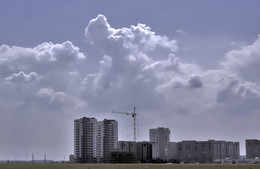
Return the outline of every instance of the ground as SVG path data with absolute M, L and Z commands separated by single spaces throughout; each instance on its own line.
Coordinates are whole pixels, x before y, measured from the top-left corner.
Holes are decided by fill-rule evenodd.
M 260 169 L 260 165 L 256 165 L 252 164 L 248 165 L 231 165 L 211 164 L 97 164 L 47 164 L 0 164 L 0 169 Z

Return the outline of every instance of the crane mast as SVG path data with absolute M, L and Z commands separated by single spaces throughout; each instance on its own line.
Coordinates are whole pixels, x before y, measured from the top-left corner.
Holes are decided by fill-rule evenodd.
M 134 140 L 136 143 L 136 115 L 139 115 L 137 114 L 136 113 L 136 107 L 134 107 L 134 111 L 132 112 L 124 112 L 112 111 L 112 113 L 117 113 L 121 114 L 130 115 L 133 117 L 134 133 Z

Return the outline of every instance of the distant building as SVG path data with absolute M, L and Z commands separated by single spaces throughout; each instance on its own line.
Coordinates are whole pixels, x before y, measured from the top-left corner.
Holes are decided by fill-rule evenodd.
M 120 151 L 113 151 L 112 153 L 111 151 L 110 163 L 134 163 L 136 162 L 134 154 L 132 152 Z
M 124 160 L 122 159 L 125 155 L 126 159 L 127 157 L 126 162 L 129 162 L 130 156 L 131 153 L 131 158 L 134 158 L 134 162 L 141 162 L 143 163 L 152 162 L 152 145 L 154 145 L 150 142 L 145 142 L 147 141 L 142 142 L 126 141 L 119 141 L 117 147 L 116 153 L 113 153 L 114 157 L 113 157 L 115 160 L 116 155 L 121 156 L 117 158 L 121 159 L 120 160 L 121 163 Z M 121 153 L 119 152 L 128 152 L 126 153 Z
M 177 142 L 169 142 L 168 148 L 169 150 L 169 158 L 172 163 L 174 159 L 175 160 L 178 159 L 177 154 Z
M 113 151 L 111 155 L 111 163 L 135 163 L 136 161 L 136 150 L 137 152 L 136 142 L 132 141 L 120 141 L 117 143 L 117 147 L 116 151 Z
M 89 118 L 83 117 L 83 118 L 75 120 L 74 123 L 74 153 L 76 162 L 83 163 L 92 163 L 96 157 L 96 147 L 97 141 L 96 143 L 96 138 L 97 130 L 96 132 L 97 120 L 94 118 Z
M 103 154 L 104 162 L 108 163 L 109 161 L 110 163 L 110 158 L 111 152 L 116 150 L 117 146 L 118 138 L 118 124 L 116 120 L 106 120 L 106 118 L 103 122 L 103 142 Z
M 181 162 L 188 163 L 212 163 L 218 160 L 228 159 L 233 160 L 239 159 L 240 155 L 239 147 L 239 143 L 237 142 L 216 141 L 215 140 L 201 141 L 196 141 L 192 140 L 190 141 L 186 141 L 178 142 L 177 145 L 177 156 Z
M 246 142 L 246 158 L 249 159 L 254 159 L 258 158 L 259 160 L 260 156 L 260 140 L 252 139 L 247 139 Z
M 240 153 L 239 142 L 234 142 L 228 141 L 230 142 L 226 142 L 226 149 L 227 153 L 226 151 L 226 156 L 230 159 L 240 159 Z
M 143 141 L 145 142 L 137 142 L 137 161 L 141 162 L 142 163 L 147 163 L 152 162 L 153 159 L 152 156 L 153 158 L 152 153 L 152 145 L 154 145 L 150 142 Z
M 103 145 L 104 141 L 104 125 L 103 121 L 97 121 L 96 134 L 96 149 L 95 147 L 96 152 L 97 162 L 99 163 L 103 162 L 104 152 L 104 143 Z
M 69 155 L 69 163 L 73 164 L 74 162 L 75 164 L 75 159 L 74 155 Z
M 133 141 L 119 141 L 117 145 L 117 151 L 125 152 L 129 152 L 133 154 L 136 161 L 137 157 L 137 143 Z
M 75 162 L 80 163 L 89 163 L 104 162 L 108 162 L 110 157 L 110 153 L 115 150 L 117 146 L 118 136 L 118 126 L 117 121 L 113 120 L 110 120 L 98 121 L 94 118 L 90 118 L 85 117 L 78 119 L 74 120 L 74 152 Z
M 166 161 L 170 159 L 169 145 L 170 139 L 170 130 L 168 128 L 158 127 L 159 128 L 151 129 L 149 130 L 150 142 L 153 142 L 153 149 L 152 151 L 153 155 L 153 159 L 155 159 L 166 160 Z

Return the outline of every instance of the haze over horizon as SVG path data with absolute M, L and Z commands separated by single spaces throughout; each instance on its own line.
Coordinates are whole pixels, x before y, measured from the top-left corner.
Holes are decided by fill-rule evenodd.
M 73 153 L 73 120 L 82 117 L 94 117 L 99 120 L 108 119 L 114 119 L 118 121 L 119 131 L 119 140 L 133 140 L 133 119 L 129 116 L 111 113 L 112 110 L 132 112 L 135 105 L 138 114 L 137 119 L 137 141 L 149 140 L 149 128 L 168 127 L 171 131 L 171 141 L 192 140 L 223 140 L 240 142 L 240 153 L 245 155 L 245 139 L 260 139 L 259 131 L 260 107 L 260 22 L 258 22 L 260 1 L 254 0 L 223 0 L 213 1 L 203 0 L 191 1 L 187 0 L 143 1 L 120 1 L 116 0 L 104 1 L 91 1 L 77 0 L 73 1 L 19 0 L 1 0 L 0 5 L 0 155 L 0 160 L 25 159 L 27 154 L 34 154 L 35 159 L 42 159 L 45 153 L 49 159 L 60 160 Z

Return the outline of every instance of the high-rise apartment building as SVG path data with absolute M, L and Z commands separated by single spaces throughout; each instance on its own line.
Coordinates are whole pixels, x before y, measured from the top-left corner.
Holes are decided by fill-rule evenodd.
M 94 118 L 90 118 L 82 117 L 84 118 L 76 119 L 74 122 L 74 151 L 75 161 L 79 163 L 83 163 L 104 162 L 108 162 L 110 155 L 111 151 L 115 150 L 116 146 L 117 146 L 118 136 L 118 126 L 117 121 L 113 120 L 110 120 L 98 121 Z
M 103 122 L 103 142 L 103 156 L 104 162 L 109 162 L 110 158 L 110 153 L 115 150 L 116 150 L 117 146 L 118 138 L 118 124 L 116 120 L 106 120 L 106 118 Z
M 247 159 L 251 159 L 260 158 L 260 140 L 252 139 L 247 139 L 246 142 L 246 157 Z
M 170 143 L 170 131 L 168 128 L 158 127 L 159 128 L 151 129 L 149 130 L 150 142 L 153 142 L 153 150 L 152 148 L 153 159 L 168 160 L 169 160 L 170 156 L 169 141 Z
M 103 162 L 104 150 L 104 125 L 103 121 L 97 121 L 97 125 L 96 129 L 97 133 L 96 136 L 96 151 L 97 161 L 98 163 Z
M 93 162 L 96 157 L 96 135 L 97 133 L 96 128 L 97 120 L 94 118 L 89 118 L 83 117 L 83 118 L 75 120 L 74 123 L 74 153 L 76 161 L 77 162 L 84 163 L 88 163 Z

